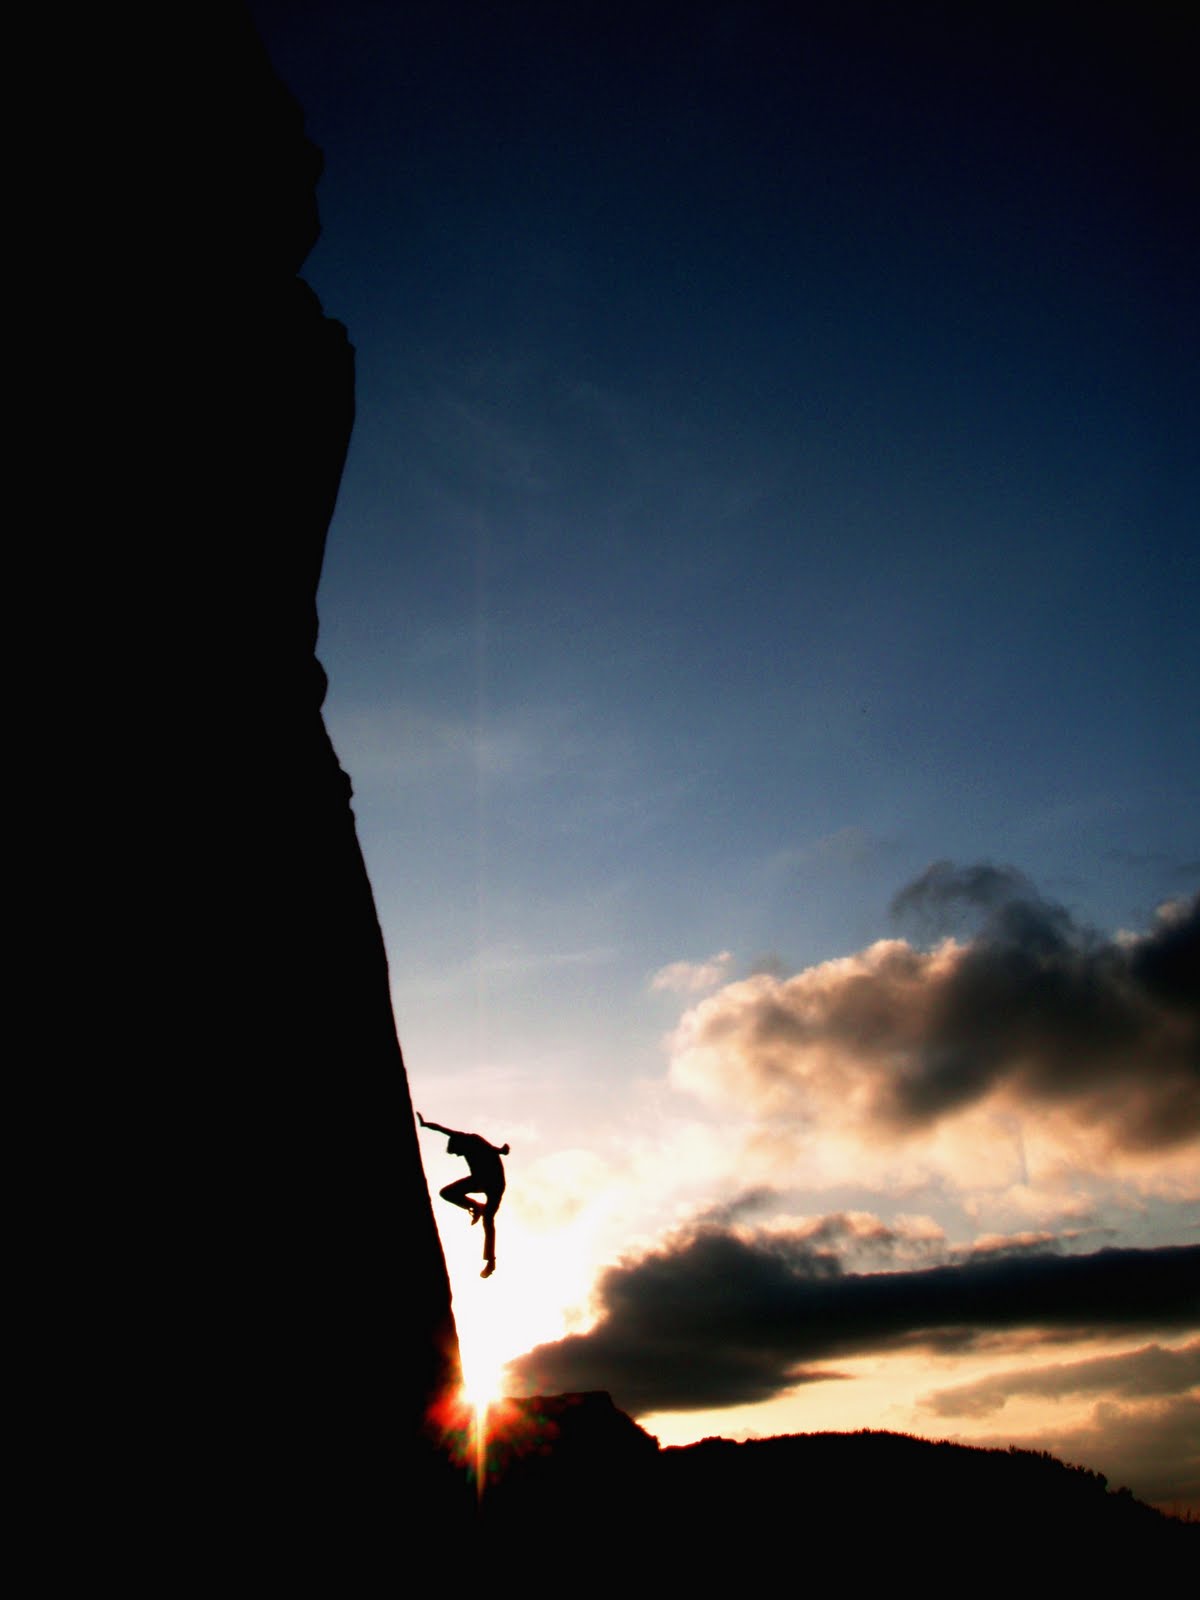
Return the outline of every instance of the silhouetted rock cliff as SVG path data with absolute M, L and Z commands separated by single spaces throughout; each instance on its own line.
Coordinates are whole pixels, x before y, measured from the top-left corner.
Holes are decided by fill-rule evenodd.
M 295 275 L 317 234 L 314 188 L 321 161 L 242 12 L 223 6 L 70 15 L 25 58 L 44 68 L 41 216 L 46 265 L 27 316 L 42 344 L 34 397 L 42 567 L 27 593 L 41 627 L 42 719 L 31 746 L 51 881 L 38 896 L 27 932 L 48 973 L 35 1048 L 46 1094 L 38 1123 L 55 1284 L 53 1407 L 62 1406 L 71 1484 L 86 1486 L 91 1548 L 172 1586 L 180 1568 L 239 1572 L 348 1581 L 393 1556 L 400 1534 L 439 1513 L 444 1482 L 429 1472 L 420 1433 L 427 1405 L 458 1369 L 448 1282 L 428 1198 L 390 1005 L 385 953 L 354 829 L 350 789 L 321 723 L 324 676 L 316 660 L 316 585 L 353 419 L 353 357 L 345 334 Z

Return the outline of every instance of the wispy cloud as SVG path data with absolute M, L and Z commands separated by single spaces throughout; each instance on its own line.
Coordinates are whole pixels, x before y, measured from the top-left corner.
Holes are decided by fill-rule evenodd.
M 718 953 L 701 962 L 676 961 L 663 967 L 653 974 L 650 980 L 650 990 L 691 994 L 698 993 L 715 986 L 726 977 L 733 958 L 731 952 L 727 950 Z
M 876 863 L 896 849 L 893 841 L 880 839 L 861 826 L 852 823 L 813 840 L 778 851 L 768 859 L 767 868 L 774 873 L 788 873 L 814 868 L 859 868 Z
M 542 778 L 554 768 L 552 753 L 565 732 L 546 716 L 528 712 L 480 719 L 399 703 L 375 707 L 368 711 L 343 710 L 338 719 L 338 748 L 344 763 L 361 779 L 404 786 L 434 780 L 443 783 L 456 777 L 461 781 L 480 776 L 495 782 L 512 781 L 526 783 Z
M 1151 1344 L 1130 1352 L 1077 1362 L 1048 1365 L 994 1375 L 975 1382 L 934 1391 L 920 1399 L 920 1404 L 940 1417 L 986 1416 L 1002 1409 L 1011 1397 L 1032 1395 L 1054 1400 L 1084 1394 L 1104 1394 L 1113 1399 L 1182 1393 L 1200 1384 L 1200 1339 L 1178 1348 Z
M 567 967 L 592 967 L 605 964 L 614 960 L 617 952 L 614 946 L 594 946 L 571 950 L 536 950 L 513 943 L 485 948 L 475 958 L 475 968 L 482 976 L 506 978 L 524 977 Z

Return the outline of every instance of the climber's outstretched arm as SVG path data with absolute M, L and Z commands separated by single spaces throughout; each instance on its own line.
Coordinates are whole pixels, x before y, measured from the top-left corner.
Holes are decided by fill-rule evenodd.
M 445 1127 L 434 1122 L 426 1121 L 421 1114 L 417 1112 L 417 1119 L 421 1127 L 444 1134 L 448 1137 L 455 1137 L 458 1130 L 453 1130 Z

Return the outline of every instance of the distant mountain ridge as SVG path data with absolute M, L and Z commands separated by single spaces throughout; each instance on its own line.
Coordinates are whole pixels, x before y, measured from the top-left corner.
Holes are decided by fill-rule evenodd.
M 487 1474 L 479 1504 L 479 1524 L 490 1559 L 527 1557 L 531 1548 L 615 1582 L 626 1574 L 692 1580 L 745 1577 L 764 1555 L 774 1562 L 807 1545 L 813 1555 L 879 1571 L 928 1559 L 933 1592 L 984 1561 L 987 1575 L 1024 1579 L 1041 1570 L 1066 1578 L 1104 1577 L 1119 1569 L 1152 1570 L 1158 1578 L 1200 1555 L 1200 1525 L 1167 1517 L 1122 1490 L 1110 1491 L 1103 1476 L 1040 1452 L 980 1448 L 879 1431 L 806 1434 L 736 1442 L 719 1437 L 665 1450 L 602 1392 L 505 1401 L 493 1410 Z

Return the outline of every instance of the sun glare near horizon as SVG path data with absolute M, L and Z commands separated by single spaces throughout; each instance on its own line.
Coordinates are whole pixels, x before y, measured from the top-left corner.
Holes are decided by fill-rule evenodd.
M 589 1282 L 586 1263 L 573 1229 L 541 1232 L 529 1229 L 515 1211 L 508 1216 L 502 1209 L 497 1222 L 497 1271 L 490 1279 L 480 1280 L 479 1230 L 457 1226 L 458 1217 L 451 1213 L 438 1219 L 452 1289 L 465 1399 L 475 1409 L 495 1404 L 507 1395 L 506 1370 L 509 1362 L 538 1345 L 559 1339 L 568 1331 L 572 1308 L 586 1298 Z

